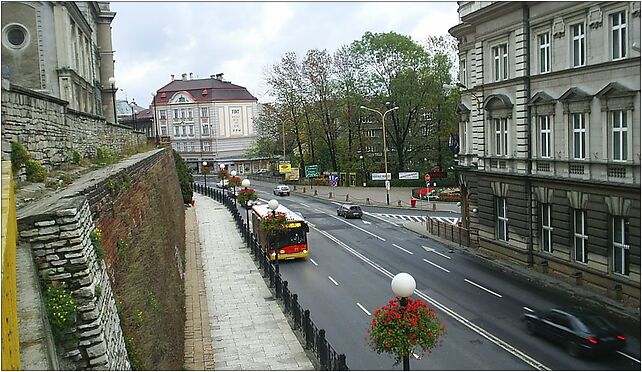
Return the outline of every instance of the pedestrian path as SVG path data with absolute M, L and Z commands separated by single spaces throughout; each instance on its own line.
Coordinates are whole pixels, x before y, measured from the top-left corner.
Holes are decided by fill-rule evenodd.
M 199 194 L 194 194 L 195 208 L 198 224 L 198 234 L 200 242 L 211 337 L 214 355 L 214 370 L 314 370 L 313 366 L 291 328 L 278 304 L 274 299 L 259 271 L 256 267 L 230 213 L 223 205 Z

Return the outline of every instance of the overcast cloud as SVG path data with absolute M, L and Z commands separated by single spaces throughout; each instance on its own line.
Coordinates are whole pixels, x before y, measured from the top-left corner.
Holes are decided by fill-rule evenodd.
M 374 33 L 391 31 L 411 36 L 415 41 L 422 42 L 429 36 L 446 35 L 449 28 L 457 24 L 457 3 L 452 2 L 111 2 L 111 9 L 117 13 L 112 25 L 112 35 L 115 52 L 117 85 L 120 89 L 118 99 L 135 99 L 140 106 L 147 107 L 151 100 L 151 94 L 169 82 L 171 73 L 179 80 L 182 73 L 193 73 L 195 77 L 204 78 L 223 72 L 225 80 L 247 88 L 261 103 L 271 101 L 264 81 L 265 71 L 286 53 L 293 50 L 301 59 L 310 48 L 326 49 L 332 53 L 342 46 L 360 38 L 367 30 Z

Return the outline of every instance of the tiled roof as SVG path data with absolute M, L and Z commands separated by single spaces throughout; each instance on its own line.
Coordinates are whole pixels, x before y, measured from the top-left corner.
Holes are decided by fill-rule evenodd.
M 155 104 L 159 105 L 166 104 L 176 92 L 183 91 L 187 92 L 191 95 L 193 99 L 199 102 L 224 101 L 249 100 L 257 101 L 257 98 L 252 95 L 245 87 L 240 86 L 214 78 L 201 79 L 174 80 L 158 90 L 155 99 Z

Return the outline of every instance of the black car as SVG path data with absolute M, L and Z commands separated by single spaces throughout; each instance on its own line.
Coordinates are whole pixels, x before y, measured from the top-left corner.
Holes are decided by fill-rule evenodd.
M 339 206 L 337 210 L 337 216 L 342 216 L 346 218 L 361 218 L 363 214 L 363 212 L 360 206 L 356 205 L 346 204 L 342 204 L 344 205 Z
M 593 354 L 612 353 L 623 349 L 626 343 L 623 333 L 615 328 L 609 321 L 598 315 L 585 311 L 580 308 L 560 308 L 547 311 L 525 313 L 522 318 L 525 322 L 529 333 L 542 336 L 563 345 L 571 356 L 578 356 L 582 354 Z

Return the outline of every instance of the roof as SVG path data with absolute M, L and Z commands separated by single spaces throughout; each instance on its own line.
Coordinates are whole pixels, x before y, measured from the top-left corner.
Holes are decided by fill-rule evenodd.
M 146 110 L 144 108 L 139 106 L 134 103 L 130 103 L 125 100 L 116 100 L 116 108 L 117 116 L 132 116 L 132 106 L 133 104 L 133 109 L 136 114 L 137 115 L 144 110 Z
M 276 213 L 281 213 L 285 214 L 287 221 L 297 221 L 304 222 L 303 217 L 297 214 L 280 203 L 277 209 L 276 208 Z M 273 212 L 269 209 L 267 204 L 261 204 L 259 205 L 255 205 L 251 208 L 256 214 L 262 218 L 268 216 Z
M 196 102 L 227 101 L 235 101 L 244 100 L 257 101 L 257 98 L 252 95 L 245 87 L 240 86 L 212 77 L 205 79 L 181 79 L 172 81 L 158 90 L 155 99 L 155 104 L 159 105 L 167 104 L 174 94 L 178 92 L 187 92 Z

